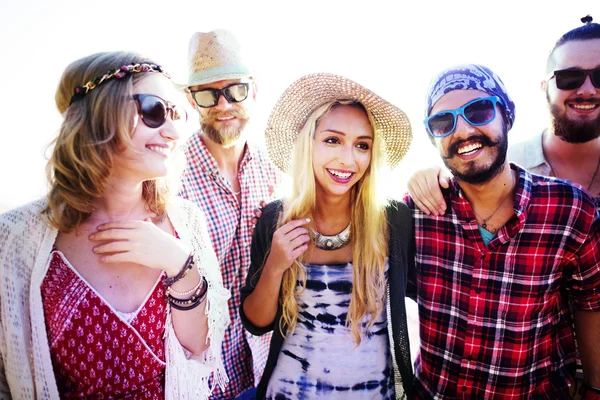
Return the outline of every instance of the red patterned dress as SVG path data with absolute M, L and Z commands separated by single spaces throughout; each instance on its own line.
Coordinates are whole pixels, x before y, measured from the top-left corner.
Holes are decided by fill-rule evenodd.
M 55 249 L 51 254 L 51 263 L 41 287 L 47 332 L 53 366 L 61 399 L 84 398 L 107 399 L 113 398 L 136 399 L 164 399 L 165 356 L 163 337 L 166 318 L 166 299 L 160 276 L 153 289 L 139 309 L 133 314 L 131 319 L 125 318 L 110 306 L 75 270 L 61 252 Z

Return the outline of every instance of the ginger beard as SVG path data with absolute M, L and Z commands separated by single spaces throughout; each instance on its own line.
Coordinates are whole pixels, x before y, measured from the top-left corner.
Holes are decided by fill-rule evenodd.
M 203 133 L 207 135 L 210 140 L 222 146 L 229 146 L 235 143 L 240 137 L 249 122 L 249 116 L 245 110 L 236 109 L 232 109 L 226 112 L 210 114 L 202 117 L 200 125 Z M 217 118 L 234 117 L 237 124 L 228 125 L 218 128 L 214 125 L 218 123 Z

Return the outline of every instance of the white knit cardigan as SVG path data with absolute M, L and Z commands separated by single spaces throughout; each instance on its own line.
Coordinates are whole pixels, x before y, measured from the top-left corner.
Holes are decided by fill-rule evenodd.
M 0 398 L 55 400 L 59 396 L 50 355 L 40 288 L 49 265 L 51 251 L 58 232 L 47 223 L 41 212 L 47 204 L 43 199 L 0 215 Z M 211 244 L 203 214 L 197 206 L 181 198 L 173 198 L 167 210 L 168 216 L 181 239 L 196 250 L 200 272 L 206 279 L 209 286 L 207 298 L 208 332 L 209 348 L 202 357 L 188 359 L 187 352 L 180 344 L 176 337 L 168 308 L 165 337 L 165 354 L 166 360 L 165 399 L 203 399 L 208 397 L 212 389 L 208 387 L 208 378 L 214 373 L 216 383 L 222 387 L 227 381 L 221 357 L 221 346 L 225 330 L 229 323 L 227 303 L 229 292 L 223 288 L 219 266 Z

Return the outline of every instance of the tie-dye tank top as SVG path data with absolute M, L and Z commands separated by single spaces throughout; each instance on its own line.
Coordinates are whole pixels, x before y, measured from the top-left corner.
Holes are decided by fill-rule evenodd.
M 286 336 L 274 370 L 267 387 L 267 399 L 394 399 L 394 382 L 387 327 L 385 305 L 382 313 L 370 328 L 366 328 L 367 317 L 363 326 L 360 345 L 356 346 L 351 337 L 351 329 L 345 325 L 352 291 L 352 263 L 329 265 L 306 264 L 307 288 L 298 297 L 299 311 L 298 322 L 294 332 Z

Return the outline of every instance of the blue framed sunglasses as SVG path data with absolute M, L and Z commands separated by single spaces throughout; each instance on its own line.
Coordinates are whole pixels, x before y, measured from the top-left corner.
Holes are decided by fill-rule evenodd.
M 485 125 L 493 121 L 496 116 L 496 103 L 504 105 L 500 97 L 496 96 L 490 96 L 476 99 L 467 103 L 458 109 L 442 111 L 428 117 L 423 121 L 429 134 L 436 138 L 441 138 L 449 135 L 453 133 L 456 127 L 458 116 L 462 116 L 466 121 L 473 126 L 480 126 Z

